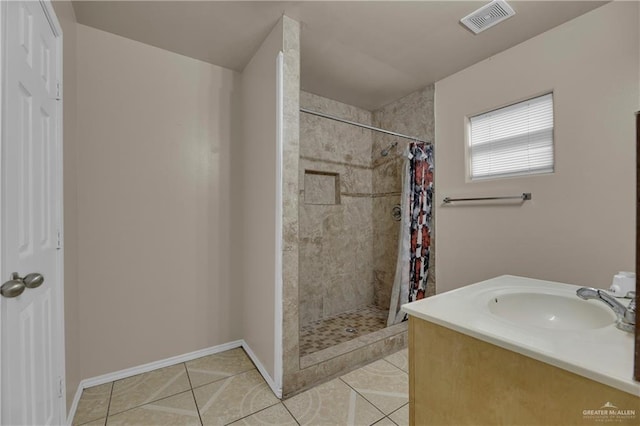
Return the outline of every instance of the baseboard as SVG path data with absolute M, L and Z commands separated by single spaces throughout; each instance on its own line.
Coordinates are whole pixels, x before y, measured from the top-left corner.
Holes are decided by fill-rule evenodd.
M 278 386 L 268 373 L 266 369 L 246 342 L 247 341 L 242 340 L 242 347 L 249 356 L 255 365 L 262 376 L 278 399 L 282 399 L 282 388 Z
M 73 399 L 72 404 L 67 414 L 67 424 L 70 426 L 72 425 L 72 422 L 76 412 L 80 398 L 84 389 L 83 385 L 82 387 L 82 382 L 80 382 L 77 388 Z
M 235 341 L 211 347 L 176 356 L 130 368 L 82 380 L 79 384 L 67 417 L 67 422 L 70 426 L 76 411 L 78 403 L 82 393 L 85 388 L 91 387 L 130 377 L 165 367 L 184 362 L 236 348 L 243 347 L 249 355 L 271 387 L 270 381 L 261 366 L 253 354 L 242 339 Z

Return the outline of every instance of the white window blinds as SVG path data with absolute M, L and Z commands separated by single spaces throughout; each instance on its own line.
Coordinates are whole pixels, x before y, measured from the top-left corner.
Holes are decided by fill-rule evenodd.
M 469 142 L 470 154 L 470 178 L 476 180 L 488 178 L 554 172 L 553 126 L 553 94 L 548 94 L 485 113 L 470 118 L 470 138 Z

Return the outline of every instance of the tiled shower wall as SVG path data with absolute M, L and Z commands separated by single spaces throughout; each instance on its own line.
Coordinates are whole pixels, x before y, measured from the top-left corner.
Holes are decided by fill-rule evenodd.
M 392 208 L 400 202 L 403 166 L 402 152 L 409 141 L 303 113 L 300 116 L 299 214 L 300 226 L 299 310 L 301 327 L 316 320 L 373 304 L 388 310 L 395 271 L 398 245 L 399 223 L 392 218 Z M 304 92 L 300 96 L 301 107 L 428 140 L 433 140 L 434 130 L 433 105 L 433 85 L 372 112 Z M 384 158 L 379 152 L 395 141 L 399 145 Z M 435 293 L 434 270 L 430 270 L 429 294 Z M 436 265 L 433 248 L 431 266 Z
M 300 325 L 373 304 L 374 299 L 373 280 L 373 245 L 372 202 L 371 131 L 308 114 L 300 113 L 299 212 L 299 299 Z M 300 102 L 301 107 L 371 125 L 371 112 L 301 91 Z
M 372 155 L 373 218 L 373 244 L 374 286 L 375 303 L 379 308 L 389 309 L 391 291 L 395 273 L 398 249 L 398 238 L 400 223 L 392 218 L 392 210 L 395 205 L 400 203 L 404 158 L 402 154 L 410 141 L 376 132 L 373 136 Z M 419 91 L 415 92 L 373 112 L 372 123 L 377 127 L 429 141 L 434 141 L 434 86 L 430 85 Z M 427 295 L 435 294 L 435 214 L 432 218 L 431 253 L 428 282 Z M 394 142 L 398 142 L 397 147 L 391 150 L 385 158 L 380 152 Z

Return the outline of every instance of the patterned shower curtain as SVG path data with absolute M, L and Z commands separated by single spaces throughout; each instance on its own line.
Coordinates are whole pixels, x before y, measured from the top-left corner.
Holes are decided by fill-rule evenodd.
M 398 258 L 394 283 L 391 296 L 391 302 L 387 324 L 389 326 L 406 320 L 406 314 L 400 311 L 400 306 L 405 303 L 421 299 L 426 296 L 429 269 L 433 186 L 433 149 L 430 144 L 411 142 L 406 151 L 405 170 L 403 178 L 403 187 L 401 203 L 402 209 L 402 217 L 398 251 Z

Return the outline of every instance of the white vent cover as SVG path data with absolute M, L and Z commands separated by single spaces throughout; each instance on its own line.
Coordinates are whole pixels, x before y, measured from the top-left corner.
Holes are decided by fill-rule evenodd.
M 459 21 L 475 34 L 477 34 L 497 24 L 510 17 L 515 15 L 514 10 L 503 0 L 493 0 L 492 2 L 484 6 Z

